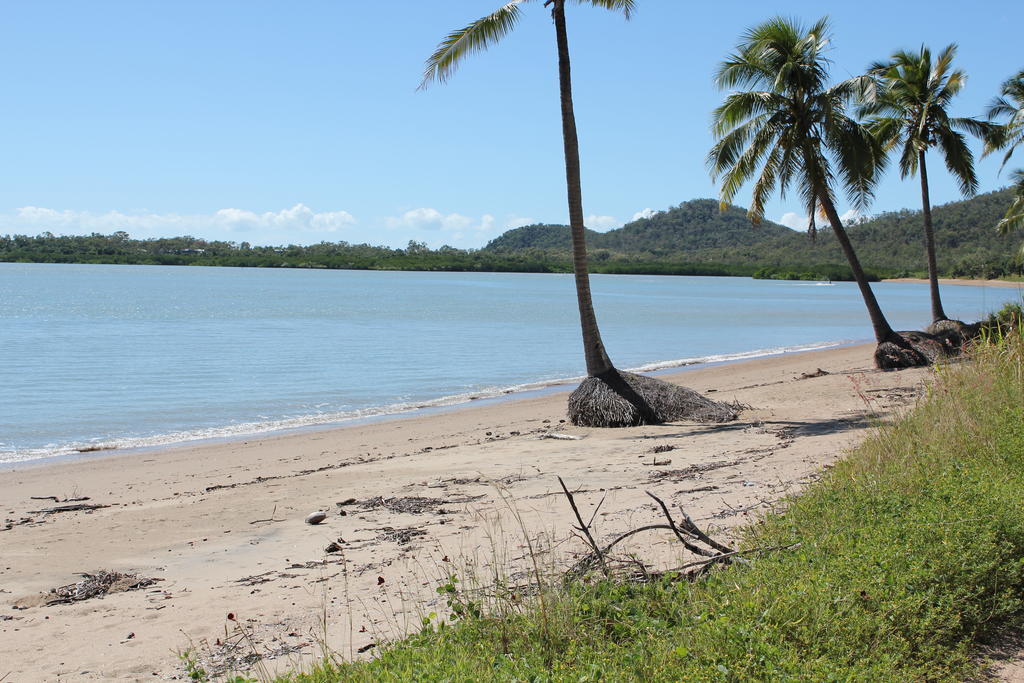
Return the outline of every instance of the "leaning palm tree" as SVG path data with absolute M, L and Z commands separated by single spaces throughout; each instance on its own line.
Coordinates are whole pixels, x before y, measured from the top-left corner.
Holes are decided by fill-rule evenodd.
M 569 418 L 575 424 L 589 426 L 622 426 L 669 421 L 686 417 L 710 421 L 732 420 L 736 414 L 733 408 L 707 399 L 688 389 L 648 377 L 621 372 L 614 367 L 601 340 L 590 292 L 583 216 L 579 153 L 571 89 L 570 67 L 565 10 L 566 0 L 545 0 L 544 7 L 550 6 L 556 34 L 565 165 L 575 281 L 587 372 L 588 376 L 571 395 L 569 401 Z M 450 33 L 427 60 L 421 88 L 434 81 L 445 82 L 464 58 L 497 42 L 513 29 L 521 17 L 522 7 L 530 0 L 511 0 L 491 14 Z M 580 4 L 588 4 L 601 8 L 620 12 L 628 19 L 634 10 L 634 0 L 575 0 Z
M 795 21 L 776 17 L 747 31 L 733 54 L 720 65 L 715 78 L 720 89 L 735 89 L 713 113 L 713 131 L 718 141 L 708 154 L 708 165 L 716 182 L 721 177 L 720 200 L 725 207 L 747 181 L 754 179 L 749 215 L 755 225 L 763 220 L 766 201 L 777 188 L 784 197 L 791 187 L 796 187 L 809 218 L 809 233 L 815 235 L 817 214 L 825 215 L 846 258 L 869 313 L 877 345 L 875 363 L 881 369 L 925 365 L 928 359 L 892 329 L 879 306 L 835 208 L 834 185 L 839 178 L 856 206 L 866 208 L 886 158 L 879 144 L 866 129 L 846 113 L 848 104 L 870 86 L 870 79 L 859 77 L 828 86 L 829 60 L 823 55 L 829 41 L 829 24 L 825 17 L 806 30 Z
M 1006 150 L 1001 166 L 1005 167 L 1017 147 L 1024 146 L 1024 69 L 1002 83 L 1001 94 L 988 106 L 987 117 L 991 123 L 1005 118 L 1002 123 L 992 126 L 986 139 L 985 154 L 1002 149 Z M 1015 191 L 1014 199 L 1003 219 L 998 222 L 996 227 L 1004 234 L 1024 227 L 1024 170 L 1018 169 L 1012 175 Z
M 898 51 L 886 62 L 878 62 L 870 66 L 868 72 L 876 81 L 877 87 L 870 90 L 866 102 L 860 107 L 860 114 L 869 118 L 867 125 L 887 151 L 900 147 L 899 169 L 902 179 L 920 174 L 924 238 L 928 268 L 933 326 L 948 319 L 943 309 L 939 290 L 934 235 L 925 152 L 934 147 L 941 152 L 947 168 L 956 180 L 963 195 L 968 198 L 976 193 L 978 186 L 972 153 L 961 130 L 983 137 L 987 127 L 973 118 L 949 117 L 949 104 L 964 86 L 967 77 L 962 70 L 950 70 L 957 49 L 955 44 L 950 44 L 940 52 L 933 63 L 930 48 L 922 46 L 918 52 Z

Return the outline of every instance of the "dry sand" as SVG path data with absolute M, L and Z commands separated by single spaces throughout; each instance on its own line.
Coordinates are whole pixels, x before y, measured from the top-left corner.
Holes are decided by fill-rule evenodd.
M 954 285 L 977 286 L 999 287 L 1020 289 L 1024 290 L 1024 281 L 1012 281 L 993 279 L 989 280 L 979 279 L 938 278 L 939 285 Z M 924 284 L 928 284 L 930 280 L 923 278 L 891 278 L 883 281 L 887 282 L 900 282 Z
M 543 565 L 563 568 L 584 547 L 570 536 L 571 514 L 555 478 L 563 475 L 586 514 L 606 495 L 595 523 L 600 538 L 660 519 L 644 489 L 685 507 L 699 524 L 728 540 L 730 528 L 750 520 L 815 477 L 867 434 L 872 422 L 914 401 L 931 372 L 923 368 L 887 374 L 870 369 L 872 346 L 862 345 L 687 370 L 668 377 L 717 398 L 749 405 L 737 422 L 712 426 L 682 423 L 614 430 L 576 428 L 564 423 L 565 392 L 485 403 L 447 412 L 334 429 L 144 452 L 85 456 L 77 460 L 0 471 L 0 679 L 10 682 L 53 680 L 151 680 L 185 675 L 176 652 L 192 646 L 208 668 L 222 667 L 251 651 L 238 630 L 244 628 L 272 673 L 318 656 L 324 636 L 330 649 L 346 656 L 396 634 L 431 611 L 445 611 L 435 587 L 451 572 L 487 577 L 498 565 L 520 580 L 527 551 L 514 508 L 536 546 L 553 549 Z M 46 592 L 102 568 L 160 579 L 151 586 L 69 604 L 47 605 Z M 666 568 L 684 560 L 671 539 L 653 533 L 635 537 L 632 551 Z M 108 506 L 93 511 L 35 512 L 59 504 L 43 496 Z M 313 527 L 302 520 L 316 509 L 328 511 L 326 522 Z M 576 440 L 541 438 L 549 433 L 577 436 Z M 344 552 L 324 553 L 334 541 Z

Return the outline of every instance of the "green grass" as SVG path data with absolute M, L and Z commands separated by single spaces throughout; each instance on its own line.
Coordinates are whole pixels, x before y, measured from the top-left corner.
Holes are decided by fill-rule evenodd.
M 842 681 L 961 680 L 978 668 L 971 651 L 977 640 L 1024 613 L 1024 345 L 1019 335 L 982 347 L 971 362 L 940 369 L 935 384 L 913 413 L 879 430 L 826 477 L 792 501 L 786 513 L 769 517 L 746 531 L 745 548 L 801 543 L 799 547 L 762 556 L 748 567 L 732 566 L 696 583 L 665 581 L 647 585 L 599 584 L 548 589 L 543 604 L 506 602 L 503 617 L 470 616 L 385 647 L 374 661 L 359 663 L 329 663 L 285 680 L 300 682 L 407 680 L 703 680 Z

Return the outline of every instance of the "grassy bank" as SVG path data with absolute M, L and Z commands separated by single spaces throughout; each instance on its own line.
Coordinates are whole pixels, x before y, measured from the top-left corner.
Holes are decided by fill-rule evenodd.
M 744 547 L 800 545 L 796 548 L 761 556 L 748 567 L 735 566 L 696 583 L 665 581 L 647 585 L 602 584 L 553 589 L 521 606 L 510 597 L 500 618 L 468 614 L 453 625 L 436 627 L 384 649 L 372 663 L 329 664 L 292 681 L 405 680 L 960 680 L 972 670 L 971 649 L 977 639 L 1024 614 L 1024 359 L 1024 345 L 1018 336 L 979 349 L 972 362 L 940 369 L 935 384 L 913 412 L 892 425 L 880 429 L 847 459 L 795 500 L 784 514 L 771 516 L 747 531 Z

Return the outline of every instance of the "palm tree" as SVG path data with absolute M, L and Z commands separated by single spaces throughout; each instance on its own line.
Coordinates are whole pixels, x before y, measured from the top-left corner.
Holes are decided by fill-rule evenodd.
M 861 115 L 870 117 L 867 126 L 888 151 L 900 146 L 899 168 L 902 179 L 920 173 L 924 235 L 928 267 L 933 324 L 948 319 L 943 309 L 939 290 L 926 158 L 928 149 L 936 148 L 941 152 L 947 168 L 957 181 L 965 198 L 976 193 L 978 185 L 972 154 L 960 130 L 983 136 L 985 132 L 985 124 L 974 119 L 950 117 L 948 111 L 950 101 L 962 90 L 967 77 L 962 70 L 950 70 L 957 48 L 954 43 L 941 50 L 933 64 L 931 50 L 923 45 L 918 52 L 897 51 L 888 62 L 871 64 L 868 73 L 878 81 L 860 110 Z
M 613 365 L 602 342 L 592 302 L 589 280 L 583 216 L 579 153 L 572 97 L 570 62 L 566 27 L 565 0 L 546 0 L 543 6 L 550 7 L 555 29 L 558 60 L 562 126 L 569 219 L 572 238 L 574 274 L 588 378 L 569 397 L 569 417 L 574 424 L 590 426 L 622 426 L 660 422 L 686 417 L 716 421 L 734 419 L 735 411 L 728 406 L 710 401 L 690 390 L 647 377 L 620 372 Z M 450 33 L 427 60 L 421 88 L 434 81 L 445 82 L 465 57 L 473 53 L 488 48 L 514 29 L 528 0 L 511 0 L 491 14 Z M 587 4 L 621 13 L 628 19 L 635 9 L 635 0 L 577 0 L 578 4 Z
M 829 42 L 828 18 L 822 18 L 806 31 L 798 22 L 778 17 L 748 30 L 734 52 L 720 65 L 715 78 L 720 89 L 741 88 L 730 93 L 713 114 L 713 131 L 718 141 L 708 154 L 708 165 L 716 182 L 721 177 L 720 202 L 727 206 L 746 182 L 754 179 L 749 215 L 755 225 L 763 220 L 765 203 L 777 187 L 783 196 L 794 185 L 809 216 L 809 231 L 813 237 L 816 229 L 815 215 L 824 214 L 850 266 L 868 312 L 878 346 L 874 360 L 879 367 L 889 368 L 925 365 L 928 360 L 890 326 L 879 306 L 835 208 L 834 185 L 838 178 L 857 207 L 866 208 L 886 158 L 876 138 L 846 113 L 848 102 L 867 91 L 871 80 L 863 76 L 828 86 L 829 61 L 823 54 Z
M 1006 119 L 1003 123 L 992 126 L 986 139 L 985 154 L 1001 149 L 1006 149 L 1001 168 L 1005 166 L 1018 146 L 1024 146 L 1024 69 L 1004 82 L 1001 87 L 1001 94 L 988 106 L 987 117 L 990 121 Z M 998 222 L 996 227 L 1004 234 L 1024 227 L 1024 170 L 1019 169 L 1010 174 L 1014 182 L 1015 197 L 1003 219 Z

